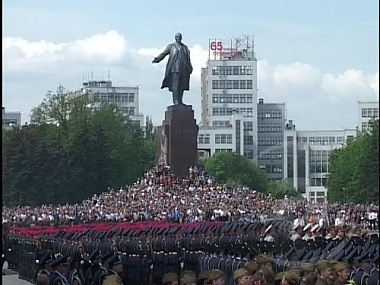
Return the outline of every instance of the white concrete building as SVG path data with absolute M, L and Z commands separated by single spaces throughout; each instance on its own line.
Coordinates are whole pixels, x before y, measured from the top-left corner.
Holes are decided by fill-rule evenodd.
M 253 48 L 253 43 L 248 36 L 244 39 L 214 40 L 210 40 L 209 51 L 209 57 L 206 68 L 203 68 L 201 72 L 201 119 L 199 133 L 199 149 L 211 156 L 216 151 L 234 150 L 252 161 L 257 155 L 257 62 Z
M 116 104 L 117 108 L 122 114 L 130 117 L 130 119 L 141 127 L 143 127 L 145 123 L 143 114 L 140 113 L 139 108 L 139 87 L 114 87 L 111 80 L 104 80 L 100 81 L 92 81 L 84 82 L 81 89 L 79 91 L 75 91 L 76 94 L 84 94 L 88 93 L 93 99 Z M 99 108 L 95 103 L 91 108 L 95 109 Z
M 14 128 L 14 127 L 19 128 L 21 127 L 21 112 L 19 111 L 6 111 L 5 107 L 2 107 L 2 128 L 8 130 L 10 130 Z
M 325 202 L 327 197 L 326 181 L 329 170 L 329 157 L 332 150 L 343 147 L 348 141 L 354 139 L 357 135 L 357 129 L 332 130 L 314 131 L 297 131 L 291 119 L 286 127 L 284 134 L 284 159 L 283 163 L 284 171 L 284 178 L 310 201 L 319 202 Z
M 358 130 L 361 132 L 365 132 L 369 130 L 370 122 L 370 121 L 375 119 L 379 119 L 379 102 L 368 102 L 358 101 Z

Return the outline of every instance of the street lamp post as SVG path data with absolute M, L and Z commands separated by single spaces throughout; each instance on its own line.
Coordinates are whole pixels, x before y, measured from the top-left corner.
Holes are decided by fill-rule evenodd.
M 342 190 L 343 188 L 344 201 L 344 205 L 346 202 L 346 187 L 343 186 Z

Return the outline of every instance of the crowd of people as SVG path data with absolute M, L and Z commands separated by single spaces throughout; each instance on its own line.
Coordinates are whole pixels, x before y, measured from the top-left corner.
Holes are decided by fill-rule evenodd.
M 219 184 L 203 170 L 196 167 L 192 168 L 187 179 L 180 179 L 171 174 L 169 168 L 157 166 L 132 185 L 117 189 L 110 188 L 101 194 L 96 194 L 80 203 L 73 205 L 43 205 L 39 207 L 18 206 L 14 208 L 3 206 L 2 213 L 2 224 L 34 225 L 39 224 L 51 225 L 108 222 L 165 221 L 172 221 L 181 223 L 203 221 L 230 221 L 234 220 L 263 221 L 274 216 L 291 220 L 300 219 L 301 226 L 311 222 L 318 222 L 321 226 L 338 225 L 347 225 L 354 226 L 359 225 L 363 228 L 374 230 L 378 229 L 378 206 L 372 205 L 309 203 L 304 200 L 280 199 L 275 199 L 269 195 L 247 188 L 232 188 L 226 185 Z

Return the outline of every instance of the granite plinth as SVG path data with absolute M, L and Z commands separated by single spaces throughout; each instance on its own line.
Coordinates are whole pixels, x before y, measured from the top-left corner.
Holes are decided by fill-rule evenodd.
M 194 112 L 191 105 L 173 105 L 167 107 L 162 125 L 158 130 L 156 158 L 157 164 L 169 166 L 172 173 L 180 177 L 188 176 L 189 172 L 189 167 L 196 165 L 198 158 L 197 144 L 198 128 L 194 116 Z

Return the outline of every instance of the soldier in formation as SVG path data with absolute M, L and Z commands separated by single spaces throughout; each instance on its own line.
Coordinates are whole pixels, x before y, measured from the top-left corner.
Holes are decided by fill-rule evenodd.
M 34 270 L 31 279 L 35 283 L 40 275 L 48 276 L 50 284 L 91 285 L 103 285 L 111 280 L 130 285 L 171 283 L 175 285 L 177 275 L 178 283 L 208 285 L 238 284 L 243 285 L 250 282 L 254 284 L 293 284 L 296 275 L 298 284 L 345 284 L 350 280 L 355 280 L 357 285 L 375 285 L 378 281 L 378 260 L 379 248 L 377 235 L 353 236 L 346 234 L 343 239 L 332 237 L 324 239 L 328 232 L 312 226 L 313 232 L 321 231 L 322 236 L 317 235 L 307 240 L 300 238 L 292 239 L 293 231 L 299 228 L 283 221 L 273 221 L 264 223 L 197 223 L 191 227 L 185 228 L 178 224 L 161 227 L 129 228 L 107 232 L 88 230 L 84 233 L 71 235 L 60 233 L 54 237 L 42 239 L 34 239 L 18 236 L 16 244 L 22 247 L 10 252 L 27 253 L 34 258 L 31 266 L 29 259 L 11 255 L 9 259 L 20 260 L 19 266 L 23 271 L 22 276 L 28 276 L 26 269 Z M 265 239 L 270 234 L 274 239 Z M 106 278 L 110 276 L 117 276 L 117 278 Z

